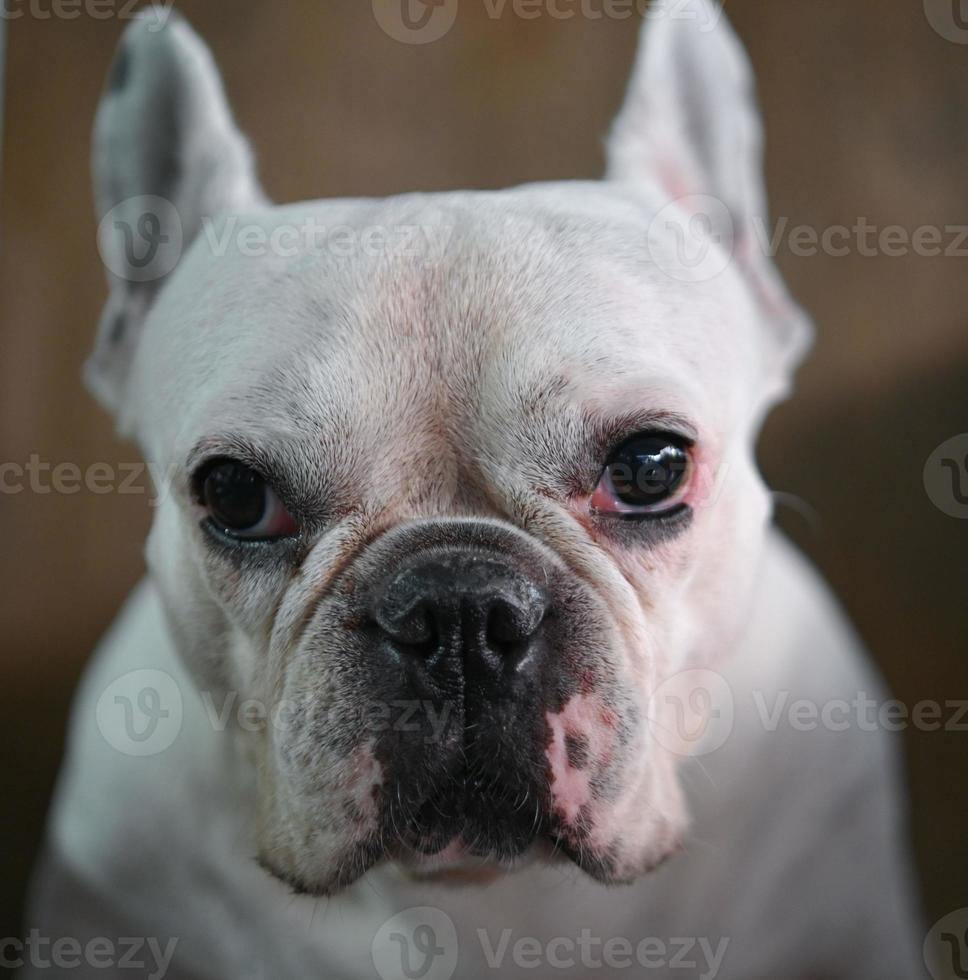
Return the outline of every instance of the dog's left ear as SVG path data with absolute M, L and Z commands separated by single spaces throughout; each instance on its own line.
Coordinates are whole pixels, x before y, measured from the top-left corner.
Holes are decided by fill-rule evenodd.
M 729 250 L 758 299 L 767 328 L 769 400 L 782 395 L 812 336 L 809 321 L 791 298 L 761 240 L 770 238 L 762 170 L 762 128 L 755 100 L 753 75 L 747 56 L 718 3 L 713 0 L 655 0 L 647 13 L 629 92 L 609 137 L 607 178 L 631 182 L 658 181 L 670 200 L 679 199 L 688 211 L 696 198 L 714 198 L 718 206 L 702 210 L 716 239 Z
M 86 382 L 103 404 L 116 413 L 121 408 L 128 371 L 146 317 L 157 294 L 183 254 L 202 229 L 203 221 L 222 212 L 247 209 L 267 203 L 257 180 L 250 147 L 234 123 L 213 58 L 207 47 L 182 18 L 165 8 L 146 8 L 122 34 L 96 116 L 92 150 L 95 198 L 99 221 L 98 246 L 107 269 L 110 294 L 100 322 L 95 348 L 86 366 Z

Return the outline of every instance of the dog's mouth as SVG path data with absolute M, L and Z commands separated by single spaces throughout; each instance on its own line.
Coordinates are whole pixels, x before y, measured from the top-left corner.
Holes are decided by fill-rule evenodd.
M 379 823 L 383 856 L 422 876 L 489 875 L 515 871 L 537 860 L 570 860 L 596 878 L 611 878 L 611 860 L 593 840 L 595 803 L 589 801 L 576 815 L 562 808 L 559 794 L 562 788 L 549 761 L 549 748 L 553 734 L 543 721 L 527 730 L 521 725 L 509 730 L 492 719 L 477 719 L 478 738 L 469 742 L 467 730 L 447 765 L 438 756 L 432 761 L 424 755 L 417 769 L 405 768 L 380 788 Z M 498 737 L 503 729 L 515 733 L 514 740 Z
M 568 862 L 568 858 L 551 837 L 537 837 L 523 851 L 512 858 L 507 856 L 506 849 L 482 851 L 479 842 L 476 848 L 461 836 L 454 838 L 441 850 L 431 854 L 405 848 L 393 859 L 415 878 L 450 883 L 485 884 L 528 867 L 534 862 Z
M 552 863 L 570 862 L 601 882 L 614 879 L 614 855 L 602 852 L 592 843 L 590 816 L 586 825 L 567 822 L 553 803 L 549 790 L 499 782 L 496 777 L 479 777 L 462 784 L 455 781 L 447 791 L 425 799 L 412 815 L 409 823 L 401 823 L 400 810 L 385 810 L 383 859 L 394 861 L 418 877 L 478 883 L 521 870 L 536 861 Z
M 552 836 L 547 776 L 535 766 L 503 760 L 500 752 L 492 749 L 488 766 L 481 757 L 462 750 L 449 766 L 429 775 L 425 759 L 421 778 L 402 776 L 382 790 L 380 821 L 389 856 L 413 865 L 436 868 L 471 862 L 511 867 L 518 863 L 537 840 Z

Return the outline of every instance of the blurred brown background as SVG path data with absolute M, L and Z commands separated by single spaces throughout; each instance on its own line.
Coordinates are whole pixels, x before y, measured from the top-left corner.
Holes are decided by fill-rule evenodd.
M 636 41 L 637 19 L 489 17 L 484 0 L 461 0 L 456 24 L 443 40 L 421 46 L 402 44 L 381 31 L 366 0 L 295 0 L 286 4 L 185 0 L 179 6 L 215 49 L 240 123 L 254 139 L 266 188 L 276 200 L 499 185 L 549 178 L 594 177 L 602 170 L 602 139 L 622 96 Z M 818 322 L 818 344 L 793 400 L 768 423 L 760 458 L 771 485 L 804 501 L 780 510 L 779 519 L 829 576 L 896 693 L 907 703 L 968 699 L 968 522 L 941 514 L 924 492 L 921 469 L 938 443 L 968 429 L 968 264 L 965 257 L 795 256 L 784 246 L 778 259 L 794 291 Z M 880 228 L 968 223 L 968 47 L 953 15 L 959 0 L 927 0 L 936 29 L 918 0 L 887 4 L 879 0 L 728 0 L 727 8 L 755 63 L 769 138 L 767 169 L 774 219 L 821 229 L 863 218 Z M 0 460 L 89 463 L 137 460 L 81 386 L 78 376 L 106 290 L 95 246 L 88 164 L 88 135 L 98 95 L 123 20 L 117 17 L 38 17 L 24 3 L 9 23 L 0 251 Z M 0 592 L 4 709 L 0 713 L 3 793 L 0 936 L 15 932 L 19 905 L 61 752 L 69 696 L 87 655 L 142 569 L 141 547 L 150 514 L 145 495 L 37 494 L 0 495 Z M 912 828 L 930 921 L 968 903 L 968 732 L 907 732 Z M 57 11 L 57 0 L 39 0 L 34 10 Z

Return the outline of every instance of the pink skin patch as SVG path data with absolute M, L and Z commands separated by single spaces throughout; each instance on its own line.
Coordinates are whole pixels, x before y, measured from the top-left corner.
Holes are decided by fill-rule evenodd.
M 560 713 L 545 713 L 553 737 L 546 751 L 551 773 L 551 793 L 556 814 L 562 822 L 562 830 L 576 832 L 571 844 L 591 855 L 615 853 L 614 880 L 628 880 L 657 865 L 677 849 L 686 821 L 684 804 L 676 776 L 675 757 L 648 750 L 640 732 L 635 744 L 619 746 L 617 739 L 618 716 L 598 695 L 582 693 L 571 698 Z M 620 756 L 641 761 L 622 772 L 623 792 L 619 799 L 596 799 L 591 782 Z M 576 765 L 568 743 L 580 745 L 580 762 Z
M 345 778 L 344 785 L 353 803 L 364 817 L 376 824 L 378 819 L 377 791 L 383 784 L 382 766 L 369 747 L 361 746 L 354 751 L 350 759 Z
M 611 762 L 614 752 L 616 717 L 614 711 L 604 704 L 599 696 L 582 693 L 572 697 L 560 713 L 546 712 L 546 720 L 552 732 L 552 740 L 546 752 L 552 777 L 551 792 L 556 812 L 565 823 L 573 825 L 578 822 L 582 809 L 590 807 L 595 801 L 591 783 L 594 773 Z M 579 740 L 586 748 L 583 754 L 588 762 L 581 768 L 576 768 L 569 756 L 568 740 Z

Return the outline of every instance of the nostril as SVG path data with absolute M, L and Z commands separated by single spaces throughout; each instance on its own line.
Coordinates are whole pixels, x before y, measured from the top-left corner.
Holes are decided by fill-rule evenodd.
M 520 616 L 511 605 L 503 601 L 497 601 L 491 605 L 488 614 L 486 626 L 486 633 L 488 640 L 499 645 L 516 643 L 524 639 Z
M 419 602 L 400 623 L 397 633 L 397 638 L 404 643 L 415 645 L 426 644 L 433 640 L 436 632 L 435 625 L 435 619 L 430 608 L 426 602 Z
M 522 604 L 503 598 L 495 599 L 490 605 L 487 616 L 486 629 L 487 641 L 499 649 L 508 652 L 516 652 L 537 633 L 546 615 L 546 604 L 541 597 L 535 597 L 535 601 Z
M 435 643 L 437 636 L 436 618 L 429 602 L 421 598 L 405 607 L 378 608 L 374 618 L 378 626 L 391 640 L 400 645 L 417 649 L 430 649 Z

